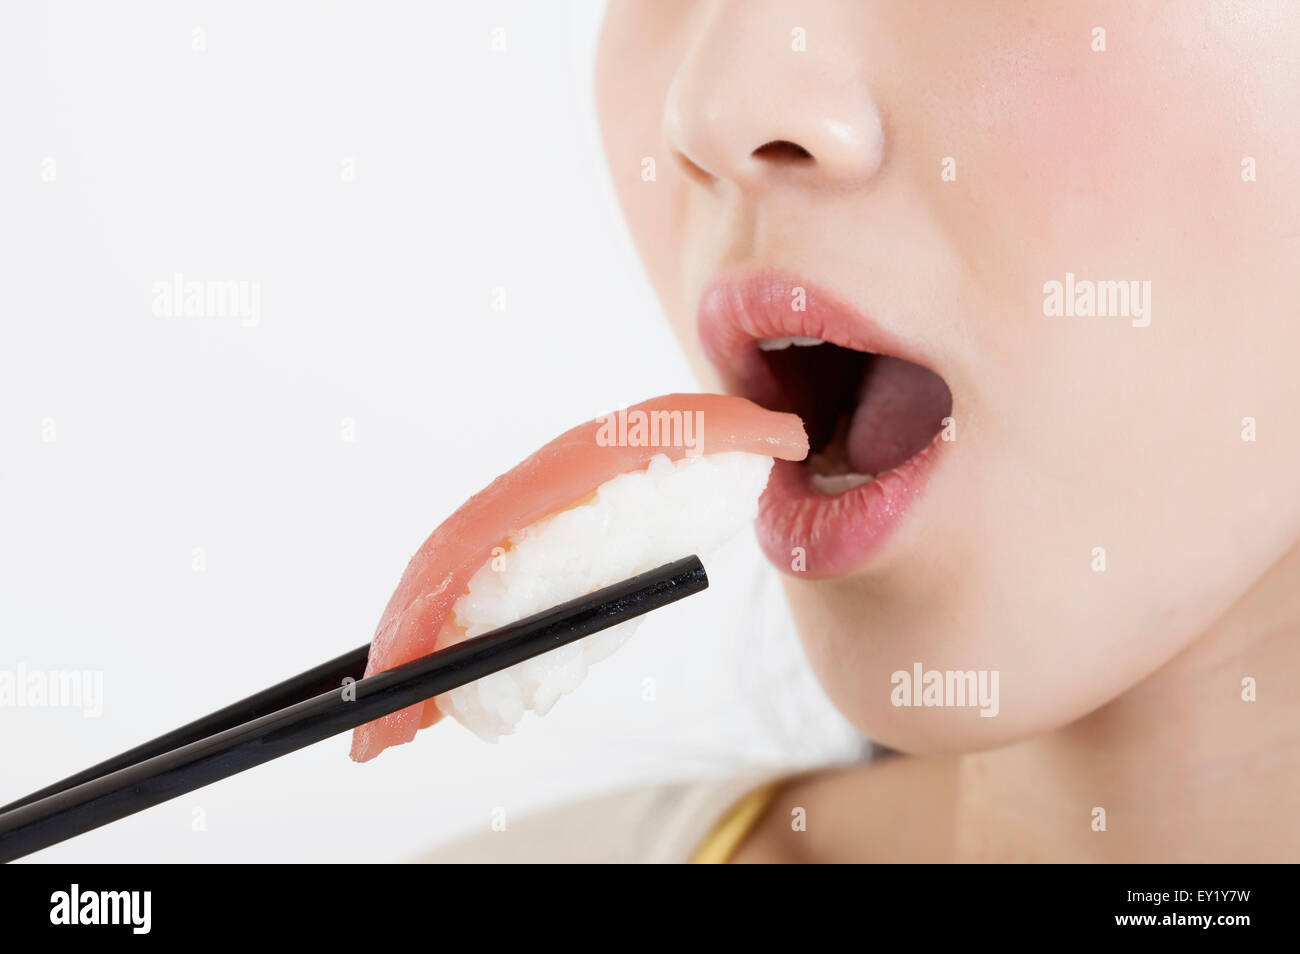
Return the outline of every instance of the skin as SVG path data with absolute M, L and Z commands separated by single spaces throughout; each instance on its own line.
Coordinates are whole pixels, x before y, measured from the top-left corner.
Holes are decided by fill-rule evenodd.
M 786 785 L 735 860 L 1300 860 L 1300 493 L 1295 265 L 1299 232 L 1300 6 L 1278 2 L 920 3 L 614 0 L 606 17 L 597 69 L 598 102 L 609 166 L 633 236 L 668 318 L 707 387 L 719 387 L 695 337 L 699 294 L 715 276 L 776 267 L 833 291 L 907 342 L 949 383 L 957 429 L 920 498 L 883 546 L 850 574 L 786 583 L 806 652 L 831 700 L 868 736 L 909 755 L 797 778 Z M 891 706 L 892 672 L 924 667 L 999 671 L 1000 713 L 988 719 L 974 709 Z M 1150 322 L 1043 315 L 1044 283 L 1077 278 L 1151 282 Z M 808 831 L 791 832 L 791 808 L 807 810 Z M 775 139 L 798 144 L 811 158 L 788 149 L 755 151 Z M 956 181 L 940 176 L 945 156 L 956 160 Z M 807 50 L 791 50 L 793 29 L 803 29 Z M 1093 831 L 1095 808 L 1106 809 L 1106 831 Z M 1094 27 L 1106 29 L 1106 50 L 1094 51 Z M 1257 701 L 1242 699 L 1245 679 L 1255 679 Z M 644 157 L 655 159 L 654 181 L 643 179 Z

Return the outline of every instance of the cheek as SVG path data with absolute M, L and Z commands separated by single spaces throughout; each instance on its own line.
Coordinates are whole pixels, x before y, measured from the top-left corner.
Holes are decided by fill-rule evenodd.
M 1300 154 L 1300 135 L 1294 122 L 1300 79 L 1298 9 L 1262 24 L 1215 16 L 1213 6 L 1193 16 L 1177 3 L 1143 14 L 1116 7 L 1071 12 L 1053 20 L 1049 29 L 1026 36 L 1026 48 L 975 61 L 956 73 L 949 99 L 965 95 L 966 108 L 952 117 L 971 149 L 969 224 L 997 224 L 996 234 L 1020 241 L 1012 261 L 1025 259 L 1025 249 L 1077 256 L 1082 266 L 1116 259 L 1146 261 L 1150 266 L 1218 263 L 1237 240 L 1256 246 L 1263 230 L 1293 220 L 1297 200 L 1288 180 Z M 1099 23 L 1107 30 L 1105 51 L 1091 49 L 1091 31 Z M 1255 183 L 1242 182 L 1243 162 L 1269 171 Z
M 1287 19 L 1241 21 L 1220 17 L 1212 4 L 1192 17 L 1174 3 L 1141 20 L 1120 9 L 1093 9 L 1052 24 L 1052 33 L 994 60 L 954 71 L 956 86 L 970 93 L 962 137 L 970 152 L 963 192 L 956 200 L 934 197 L 983 294 L 975 317 L 984 366 L 1005 366 L 1006 373 L 981 380 L 978 399 L 990 409 L 1019 406 L 1014 426 L 989 420 L 1008 456 L 1029 471 L 1066 476 L 1084 460 L 1088 473 L 1077 485 L 1080 510 L 1129 499 L 1134 486 L 1162 487 L 1161 494 L 1185 502 L 1248 480 L 1275 500 L 1281 484 L 1297 476 L 1295 453 L 1277 444 L 1257 455 L 1276 469 L 1266 474 L 1241 452 L 1238 430 L 1245 415 L 1282 416 L 1298 396 L 1288 365 L 1300 342 L 1300 326 L 1292 320 L 1290 279 L 1300 198 L 1289 173 L 1300 161 L 1300 132 L 1291 120 L 1300 110 L 1300 57 L 1281 55 L 1298 44 L 1295 9 Z M 1125 321 L 1044 317 L 1044 282 L 1063 281 L 1068 271 L 1080 279 L 1150 282 L 1149 327 L 1135 328 Z M 1107 50 L 1093 53 L 1089 44 L 1091 25 L 1107 27 Z M 1218 509 L 1225 533 L 1238 511 Z M 1212 513 L 1197 525 L 1203 533 L 1216 518 Z
M 1247 49 L 1234 23 L 1213 34 L 1204 18 L 1180 17 L 1177 24 L 1145 25 L 1133 36 L 1160 37 L 1160 50 L 1110 35 L 1106 54 L 1073 45 L 1035 44 L 1035 55 L 1007 55 L 989 83 L 963 78 L 971 108 L 948 114 L 959 127 L 960 190 L 931 193 L 946 230 L 965 252 L 974 289 L 967 317 L 981 351 L 972 363 L 999 372 L 975 377 L 969 450 L 983 465 L 964 486 L 927 504 L 944 511 L 937 524 L 960 527 L 932 575 L 954 582 L 925 609 L 865 601 L 839 599 L 842 612 L 807 610 L 809 649 L 830 689 L 868 733 L 912 750 L 985 745 L 1060 724 L 1113 698 L 1185 646 L 1280 556 L 1300 532 L 1300 448 L 1285 435 L 1300 391 L 1290 366 L 1300 343 L 1291 285 L 1300 199 L 1290 174 L 1300 160 L 1294 116 L 1300 114 L 1300 78 L 1280 50 Z M 1002 672 L 1003 712 L 987 724 L 890 708 L 884 686 L 897 661 L 888 646 L 901 638 L 916 661 L 958 658 L 960 667 L 984 652 Z M 1042 285 L 1069 272 L 1080 278 L 1151 282 L 1151 323 L 1044 317 Z M 1278 427 L 1268 440 L 1242 441 L 1243 417 L 1273 420 Z M 1105 546 L 1110 568 L 1098 574 L 1089 564 L 1093 546 Z M 1246 155 L 1269 174 L 1248 182 L 1241 174 Z M 1286 25 L 1280 45 L 1300 48 L 1294 25 Z M 839 656 L 852 639 L 875 644 Z

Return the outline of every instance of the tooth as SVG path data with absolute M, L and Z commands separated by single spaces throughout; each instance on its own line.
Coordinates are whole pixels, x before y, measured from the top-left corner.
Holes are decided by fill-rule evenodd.
M 822 494 L 833 495 L 842 493 L 870 482 L 874 479 L 871 475 L 852 473 L 825 475 L 815 473 L 809 476 L 809 483 L 815 491 Z
M 760 339 L 758 343 L 759 350 L 768 351 L 784 350 L 792 346 L 801 347 L 810 347 L 820 345 L 825 343 L 823 339 L 812 337 L 793 336 L 780 338 Z

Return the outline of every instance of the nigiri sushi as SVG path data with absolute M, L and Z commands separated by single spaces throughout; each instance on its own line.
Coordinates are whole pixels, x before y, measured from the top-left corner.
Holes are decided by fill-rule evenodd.
M 752 522 L 774 458 L 801 460 L 808 454 L 808 441 L 798 416 L 770 411 L 737 396 L 672 393 L 577 426 L 550 442 L 471 498 L 434 530 L 408 565 L 381 618 L 372 641 L 366 674 L 383 671 L 688 554 L 703 556 Z M 449 714 L 487 740 L 511 732 L 527 710 L 544 713 L 585 678 L 588 665 L 616 650 L 638 621 L 631 621 L 355 729 L 351 758 L 364 762 Z

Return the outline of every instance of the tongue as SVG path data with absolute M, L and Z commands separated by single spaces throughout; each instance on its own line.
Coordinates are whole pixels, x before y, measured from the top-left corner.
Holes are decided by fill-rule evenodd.
M 926 447 L 942 425 L 942 419 L 951 412 L 951 393 L 942 379 L 930 370 L 898 358 L 878 355 L 870 361 L 858 390 L 858 402 L 852 418 L 847 439 L 847 451 L 850 464 L 855 472 L 875 475 L 898 466 Z

